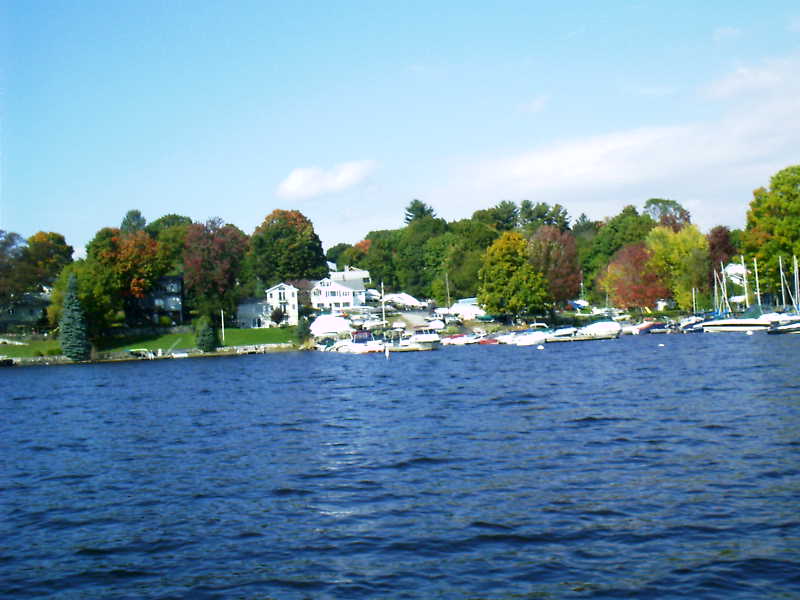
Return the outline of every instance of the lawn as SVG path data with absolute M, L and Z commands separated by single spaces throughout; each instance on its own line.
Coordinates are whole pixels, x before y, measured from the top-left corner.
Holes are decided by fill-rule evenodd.
M 161 349 L 166 353 L 171 351 L 184 350 L 196 348 L 195 334 L 171 334 L 156 336 L 135 336 L 107 338 L 97 343 L 97 349 L 102 352 L 123 352 L 135 348 L 142 348 L 154 351 Z M 224 346 L 236 346 L 281 343 L 291 343 L 294 339 L 295 327 L 285 328 L 249 329 L 226 328 Z M 58 340 L 48 340 L 46 341 L 30 341 L 22 345 L 0 344 L 0 355 L 18 358 L 57 354 L 61 354 Z

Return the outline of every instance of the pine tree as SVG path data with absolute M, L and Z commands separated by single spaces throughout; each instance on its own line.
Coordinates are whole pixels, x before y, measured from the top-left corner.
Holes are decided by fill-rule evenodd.
M 64 300 L 62 314 L 60 321 L 60 342 L 63 354 L 75 361 L 88 360 L 91 347 L 87 337 L 87 325 L 83 310 L 78 299 L 77 290 L 77 278 L 73 273 L 69 279 L 67 292 Z
M 216 329 L 208 322 L 203 322 L 201 326 L 198 328 L 198 332 L 196 338 L 198 348 L 204 352 L 214 352 L 219 345 L 219 340 Z

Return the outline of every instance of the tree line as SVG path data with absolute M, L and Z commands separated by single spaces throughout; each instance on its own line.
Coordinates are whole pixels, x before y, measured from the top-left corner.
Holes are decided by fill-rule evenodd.
M 285 280 L 318 279 L 327 275 L 326 261 L 368 269 L 374 282 L 382 282 L 388 291 L 400 290 L 444 304 L 458 298 L 477 296 L 490 312 L 514 315 L 551 310 L 580 295 L 596 303 L 609 302 L 624 308 L 651 307 L 657 298 L 672 298 L 681 309 L 690 309 L 693 295 L 708 306 L 714 279 L 712 271 L 740 254 L 757 259 L 762 291 L 780 293 L 778 258 L 800 254 L 800 166 L 791 166 L 773 175 L 769 187 L 755 189 L 743 231 L 717 226 L 705 235 L 691 222 L 691 215 L 675 200 L 655 198 L 646 201 L 641 211 L 628 205 L 617 215 L 595 222 L 583 214 L 573 220 L 563 206 L 525 200 L 517 204 L 508 200 L 473 213 L 471 217 L 449 222 L 437 216 L 433 207 L 416 198 L 405 209 L 403 228 L 369 232 L 361 242 L 336 244 L 325 253 L 311 221 L 297 210 L 273 210 L 250 235 L 216 218 L 200 224 L 183 215 L 168 214 L 148 223 L 138 210 L 129 211 L 118 227 L 103 227 L 86 246 L 86 257 L 72 262 L 72 248 L 59 233 L 38 232 L 26 240 L 15 233 L 0 231 L 0 304 L 8 307 L 27 293 L 53 289 L 48 315 L 51 326 L 59 323 L 71 275 L 76 277 L 75 293 L 89 324 L 89 336 L 96 339 L 113 323 L 141 324 L 145 320 L 140 301 L 164 275 L 183 275 L 186 306 L 196 315 L 216 318 L 220 310 L 233 313 L 241 298 L 261 295 L 264 289 Z
M 573 221 L 564 206 L 524 200 L 518 204 L 508 201 L 474 212 L 470 218 L 448 222 L 436 216 L 435 209 L 416 198 L 405 209 L 405 225 L 400 229 L 373 231 L 357 244 L 338 243 L 327 251 L 328 261 L 368 269 L 375 280 L 384 282 L 389 289 L 401 289 L 421 298 L 433 298 L 441 304 L 453 298 L 476 297 L 491 312 L 499 314 L 533 314 L 551 310 L 580 295 L 597 304 L 607 301 L 623 308 L 652 307 L 657 299 L 672 299 L 682 310 L 692 310 L 693 299 L 702 307 L 710 307 L 715 271 L 739 255 L 758 261 L 762 292 L 780 294 L 779 255 L 786 261 L 800 252 L 800 166 L 791 166 L 772 176 L 769 187 L 756 189 L 751 200 L 745 230 L 716 226 L 704 235 L 691 221 L 691 214 L 675 200 L 651 197 L 640 210 L 629 204 L 617 215 L 595 222 L 583 214 Z

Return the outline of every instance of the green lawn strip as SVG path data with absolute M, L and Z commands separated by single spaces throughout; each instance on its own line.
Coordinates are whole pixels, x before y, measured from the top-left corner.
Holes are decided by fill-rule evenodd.
M 287 343 L 291 343 L 294 339 L 295 331 L 294 327 L 279 328 L 236 329 L 226 328 L 224 346 L 240 346 L 264 344 Z
M 185 334 L 166 334 L 158 336 L 134 336 L 105 338 L 95 345 L 102 353 L 121 353 L 131 349 L 140 348 L 156 351 L 160 348 L 163 352 L 184 350 L 196 348 L 195 336 L 190 333 Z M 294 340 L 295 327 L 286 328 L 240 329 L 225 328 L 225 346 L 241 346 L 265 344 L 290 343 Z M 48 352 L 61 354 L 58 340 L 48 340 L 46 341 L 32 341 L 22 345 L 0 344 L 0 355 L 17 358 L 49 355 Z
M 139 348 L 151 350 L 155 351 L 161 348 L 164 352 L 190 349 L 196 347 L 195 338 L 193 334 L 177 334 L 171 333 L 158 336 L 134 336 L 107 338 L 100 341 L 97 345 L 98 350 L 102 352 L 124 352 L 130 349 Z
M 17 358 L 27 357 L 42 356 L 52 353 L 61 354 L 60 347 L 58 340 L 48 340 L 46 341 L 36 341 L 26 342 L 25 345 L 0 344 L 0 355 Z

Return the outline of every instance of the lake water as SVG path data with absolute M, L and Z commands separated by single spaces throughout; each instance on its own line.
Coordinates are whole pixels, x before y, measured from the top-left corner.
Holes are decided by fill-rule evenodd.
M 547 345 L 543 350 L 502 346 L 444 348 L 436 352 L 362 356 L 304 353 L 90 365 L 14 368 L 0 371 L 0 596 L 12 598 L 316 598 L 537 598 L 800 598 L 800 336 L 695 334 Z

